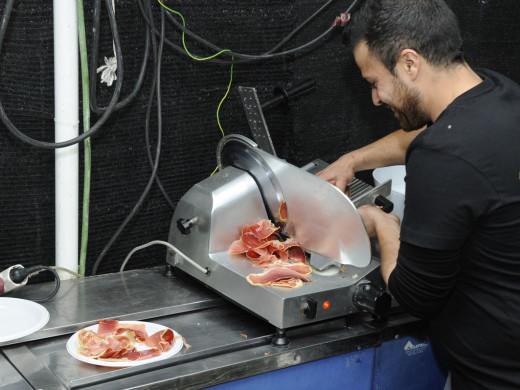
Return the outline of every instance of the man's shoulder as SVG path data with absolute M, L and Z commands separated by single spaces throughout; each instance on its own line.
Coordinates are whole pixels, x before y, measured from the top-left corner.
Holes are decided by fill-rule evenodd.
M 516 81 L 512 78 L 496 71 L 490 69 L 484 68 L 474 68 L 475 72 L 485 81 L 489 81 L 492 90 L 497 88 L 500 90 L 504 87 L 513 91 L 520 95 L 520 76 L 518 79 L 519 81 Z

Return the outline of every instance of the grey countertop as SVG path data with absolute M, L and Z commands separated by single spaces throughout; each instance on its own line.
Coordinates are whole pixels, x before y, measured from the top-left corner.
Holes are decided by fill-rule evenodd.
M 370 315 L 363 313 L 286 330 L 290 343 L 282 348 L 271 343 L 276 330 L 272 325 L 223 299 L 200 284 L 181 276 L 165 277 L 161 267 L 63 281 L 58 294 L 50 301 L 43 304 L 50 313 L 50 320 L 44 328 L 26 337 L 0 344 L 0 389 L 102 389 L 111 388 L 198 389 L 246 377 L 379 345 L 383 342 L 424 327 L 422 322 L 402 312 L 394 312 L 385 323 L 374 321 Z M 180 333 L 190 346 L 170 358 L 134 367 L 116 368 L 91 365 L 75 359 L 66 351 L 66 343 L 75 331 L 96 323 L 100 318 L 115 318 L 121 320 L 147 321 L 167 326 Z M 22 298 L 40 297 L 53 286 L 42 284 L 15 290 L 8 296 Z

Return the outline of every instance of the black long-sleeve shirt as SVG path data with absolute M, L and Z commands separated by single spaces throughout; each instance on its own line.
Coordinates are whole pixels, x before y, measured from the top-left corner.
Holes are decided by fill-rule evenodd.
M 449 357 L 453 389 L 520 389 L 520 87 L 507 78 L 490 71 L 483 70 L 478 73 L 485 81 L 457 98 L 439 117 L 437 121 L 416 137 L 407 150 L 406 165 L 407 171 L 405 208 L 401 228 L 401 244 L 396 267 L 389 277 L 389 289 L 403 307 L 419 317 L 430 319 L 433 334 L 441 342 Z

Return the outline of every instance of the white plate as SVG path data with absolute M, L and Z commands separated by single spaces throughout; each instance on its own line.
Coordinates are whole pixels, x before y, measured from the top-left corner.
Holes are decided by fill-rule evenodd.
M 4 342 L 20 338 L 28 335 L 37 331 L 46 325 L 49 320 L 50 316 L 47 310 L 41 305 L 32 301 L 23 299 L 0 297 L 0 342 Z
M 90 358 L 79 354 L 77 351 L 80 345 L 78 338 L 79 331 L 70 337 L 66 345 L 68 353 L 78 360 L 91 364 L 109 367 L 127 367 L 145 364 L 171 357 L 181 350 L 183 346 L 183 339 L 180 337 L 175 339 L 173 344 L 170 350 L 156 357 L 137 361 L 107 361 Z M 153 323 L 138 321 L 118 321 L 122 324 L 145 324 L 146 332 L 150 335 L 162 330 L 169 329 L 168 327 Z M 84 328 L 84 330 L 91 330 L 97 333 L 98 325 L 94 325 Z M 144 350 L 150 348 L 142 344 L 136 346 L 136 350 Z M 172 330 L 174 332 L 174 336 L 179 336 L 179 334 Z

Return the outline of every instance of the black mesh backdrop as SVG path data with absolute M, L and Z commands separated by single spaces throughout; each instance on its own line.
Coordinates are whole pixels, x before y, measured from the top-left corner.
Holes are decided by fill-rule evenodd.
M 372 105 L 370 91 L 336 33 L 311 52 L 292 58 L 252 64 L 237 64 L 234 70 L 232 90 L 222 106 L 220 116 L 224 132 L 250 135 L 236 88 L 240 85 L 256 87 L 262 101 L 269 99 L 275 86 L 289 87 L 309 77 L 316 81 L 317 87 L 313 93 L 291 102 L 288 113 L 278 108 L 264 113 L 278 154 L 296 165 L 302 165 L 318 157 L 331 162 L 345 152 L 367 144 L 395 129 L 397 125 L 390 112 Z M 163 137 L 159 176 L 174 204 L 194 184 L 208 176 L 216 166 L 215 149 L 221 135 L 216 120 L 216 109 L 226 90 L 229 80 L 229 65 L 196 62 L 166 47 L 163 54 L 162 78 Z M 0 123 L 0 270 L 17 263 L 25 265 L 54 265 L 54 152 L 29 146 L 17 140 Z M 152 74 L 151 59 L 142 90 L 129 106 L 116 112 L 92 140 L 92 180 L 87 275 L 105 246 L 137 202 L 150 176 L 151 168 L 146 154 L 144 124 Z M 52 141 L 54 128 L 53 55 L 52 1 L 26 0 L 15 4 L 0 57 L 0 98 L 12 122 L 26 134 L 41 140 Z M 260 53 L 268 50 L 323 4 L 324 0 L 229 0 L 216 2 L 207 0 L 185 0 L 165 3 L 183 14 L 190 28 L 217 45 L 246 53 Z M 471 65 L 494 68 L 519 82 L 520 9 L 515 0 L 460 0 L 450 2 L 459 17 L 464 34 L 466 55 Z M 142 207 L 109 250 L 100 265 L 98 273 L 116 271 L 129 251 L 136 246 L 157 239 L 167 240 L 172 211 L 155 184 Z M 144 46 L 144 21 L 134 0 L 117 0 L 116 13 L 124 59 L 123 98 L 131 91 L 140 68 Z M 286 47 L 304 43 L 325 31 L 337 15 L 348 7 L 349 1 L 337 0 Z M 164 247 L 152 247 L 135 254 L 127 268 L 143 267 L 160 264 L 165 260 Z M 112 55 L 112 40 L 104 3 L 98 66 L 103 64 L 103 57 Z M 103 106 L 108 103 L 113 89 L 98 83 L 98 103 Z M 89 45 L 91 41 L 92 1 L 85 1 L 85 10 Z M 195 54 L 208 55 L 213 53 L 187 37 L 188 48 Z M 150 139 L 154 153 L 157 131 L 154 107 L 152 114 Z M 180 44 L 180 32 L 169 24 L 165 34 L 172 41 Z M 152 1 L 157 28 L 159 24 L 157 3 Z

